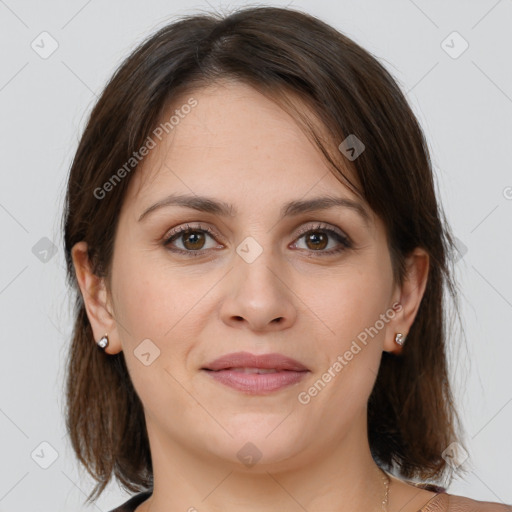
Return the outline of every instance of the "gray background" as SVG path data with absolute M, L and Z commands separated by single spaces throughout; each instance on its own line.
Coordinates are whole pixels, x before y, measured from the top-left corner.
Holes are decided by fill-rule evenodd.
M 30 511 L 109 510 L 129 497 L 113 483 L 93 507 L 81 505 L 94 482 L 77 465 L 66 437 L 62 413 L 64 368 L 63 363 L 71 328 L 59 227 L 65 180 L 85 120 L 97 96 L 119 63 L 143 38 L 179 14 L 194 12 L 196 8 L 209 9 L 209 4 L 180 1 L 45 1 L 0 0 L 1 63 L 0 68 L 0 142 L 1 146 L 0 229 L 2 234 L 0 284 L 0 315 L 2 356 L 0 360 L 0 511 Z M 378 57 L 399 82 L 421 122 L 429 142 L 441 200 L 462 249 L 456 272 L 462 291 L 462 309 L 468 348 L 455 337 L 452 353 L 453 379 L 460 408 L 466 427 L 470 458 L 465 464 L 468 476 L 455 482 L 448 491 L 477 499 L 512 503 L 510 460 L 512 453 L 512 391 L 510 383 L 512 296 L 512 274 L 510 267 L 512 212 L 512 177 L 510 159 L 512 124 L 512 0 L 452 1 L 400 0 L 392 1 L 303 1 L 272 3 L 300 8 L 329 22 Z M 45 59 L 30 46 L 34 40 L 39 52 L 51 50 L 49 36 L 38 36 L 45 30 L 59 45 L 54 53 Z M 242 3 L 212 3 L 223 11 Z M 460 55 L 464 42 L 451 32 L 456 31 L 470 46 Z M 52 448 L 58 456 L 52 464 Z

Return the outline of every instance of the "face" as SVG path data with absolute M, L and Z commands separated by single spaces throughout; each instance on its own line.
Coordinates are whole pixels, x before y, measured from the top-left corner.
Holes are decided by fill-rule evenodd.
M 282 469 L 323 455 L 347 436 L 361 442 L 366 434 L 366 404 L 376 377 L 385 341 L 394 335 L 397 315 L 391 308 L 400 295 L 393 278 L 384 225 L 358 196 L 331 174 L 322 156 L 291 117 L 270 100 L 244 84 L 220 84 L 196 91 L 172 108 L 180 110 L 180 120 L 153 150 L 132 180 L 119 219 L 112 265 L 110 298 L 119 339 L 136 390 L 144 406 L 151 444 L 177 449 L 238 466 L 245 455 L 260 457 L 260 467 L 266 463 Z M 307 371 L 284 370 L 265 375 L 205 370 L 213 360 L 236 351 L 258 355 L 276 353 L 299 362 Z M 326 197 L 344 200 L 320 209 L 286 208 L 287 203 Z M 197 208 L 168 202 L 169 195 L 192 197 Z M 216 203 L 231 205 L 231 211 L 218 211 L 199 200 L 206 197 Z M 191 96 L 198 102 L 192 109 L 182 108 Z M 250 363 L 231 362 L 234 366 L 249 367 Z

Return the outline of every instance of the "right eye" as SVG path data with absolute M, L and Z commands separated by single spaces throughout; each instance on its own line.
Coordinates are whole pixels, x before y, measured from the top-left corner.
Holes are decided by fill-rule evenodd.
M 196 227 L 191 227 L 188 225 L 178 227 L 167 235 L 163 245 L 171 251 L 192 256 L 202 255 L 207 250 L 214 247 L 204 249 L 206 237 L 210 237 L 215 240 L 213 231 L 208 227 L 203 228 L 200 224 Z M 177 248 L 172 245 L 176 240 L 182 244 L 183 248 Z

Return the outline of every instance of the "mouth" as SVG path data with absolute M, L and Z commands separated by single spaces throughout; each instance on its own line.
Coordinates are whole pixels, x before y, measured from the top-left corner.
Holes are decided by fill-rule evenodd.
M 200 369 L 218 382 L 246 394 L 265 394 L 279 390 L 297 383 L 311 371 L 298 361 L 281 354 L 271 354 L 255 355 L 245 352 L 240 352 L 227 355 L 217 359 Z

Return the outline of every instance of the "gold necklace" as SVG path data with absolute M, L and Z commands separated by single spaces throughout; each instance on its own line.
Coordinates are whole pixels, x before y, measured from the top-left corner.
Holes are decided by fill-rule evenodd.
M 385 489 L 385 496 L 382 502 L 382 510 L 383 512 L 387 512 L 388 508 L 388 504 L 389 490 L 390 480 L 389 476 L 385 471 L 381 469 L 383 478 L 384 479 Z

